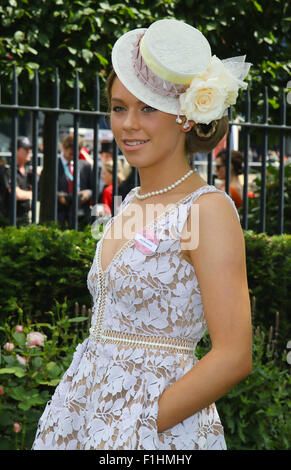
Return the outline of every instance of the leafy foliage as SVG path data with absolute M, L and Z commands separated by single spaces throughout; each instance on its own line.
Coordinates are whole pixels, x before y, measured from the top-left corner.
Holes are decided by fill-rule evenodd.
M 88 334 L 90 315 L 76 316 L 69 313 L 67 303 L 61 304 L 57 303 L 52 311 L 47 312 L 45 322 L 34 323 L 31 316 L 27 316 L 25 320 L 21 311 L 19 317 L 11 315 L 0 328 L 4 338 L 3 345 L 6 341 L 15 346 L 11 352 L 3 350 L 0 356 L 0 446 L 1 450 L 22 449 L 30 449 L 35 436 L 37 424 L 44 407 L 70 364 L 75 348 Z M 47 336 L 43 347 L 37 346 L 30 348 L 27 342 L 27 334 L 33 331 L 38 331 Z M 20 431 L 15 431 L 14 425 L 16 422 L 20 427 Z M 17 332 L 17 324 L 21 326 L 22 332 Z
M 80 317 L 78 309 L 73 315 L 66 301 L 61 304 L 57 303 L 53 309 L 47 313 L 46 322 L 34 322 L 31 315 L 9 316 L 1 328 L 3 335 L 3 346 L 6 342 L 13 343 L 15 349 L 3 352 L 0 357 L 0 450 L 10 450 L 14 449 L 25 450 L 30 449 L 34 439 L 38 421 L 46 404 L 70 363 L 76 346 L 87 337 L 90 317 L 85 311 Z M 289 392 L 291 378 L 286 359 L 286 353 L 277 355 L 271 335 L 267 336 L 261 328 L 255 328 L 253 346 L 253 370 L 250 376 L 238 384 L 226 395 L 216 403 L 224 428 L 228 449 L 236 450 L 289 449 L 290 421 L 287 419 L 290 413 L 291 402 Z M 43 347 L 29 348 L 27 344 L 27 334 L 32 331 L 39 331 L 47 336 Z M 199 359 L 207 353 L 210 347 L 209 335 L 207 333 L 198 348 L 197 355 Z M 22 332 L 16 331 L 21 324 Z M 25 359 L 25 365 L 19 362 Z
M 250 73 L 253 94 L 256 98 L 254 113 L 258 116 L 262 114 L 262 95 L 265 85 L 270 88 L 269 102 L 272 108 L 271 114 L 278 120 L 277 112 L 281 96 L 279 90 L 286 87 L 291 73 L 290 51 L 291 19 L 291 3 L 283 0 L 228 0 L 218 5 L 216 1 L 210 0 L 206 3 L 196 0 L 126 0 L 121 3 L 111 0 L 100 2 L 93 0 L 37 0 L 2 0 L 0 7 L 0 14 L 3 33 L 0 39 L 0 62 L 2 74 L 6 77 L 9 70 L 11 75 L 12 66 L 16 64 L 18 73 L 25 71 L 31 79 L 35 68 L 40 70 L 43 106 L 51 104 L 52 97 L 48 90 L 48 81 L 54 80 L 54 68 L 58 66 L 64 87 L 62 93 L 63 104 L 70 105 L 73 99 L 68 90 L 73 87 L 74 75 L 77 70 L 80 75 L 80 84 L 84 93 L 82 103 L 86 106 L 92 106 L 92 92 L 96 71 L 102 77 L 106 77 L 111 67 L 110 56 L 112 45 L 119 36 L 130 29 L 149 26 L 155 20 L 168 17 L 184 20 L 201 30 L 207 37 L 213 48 L 213 53 L 222 58 L 243 54 L 247 54 L 247 60 L 254 63 Z M 27 85 L 25 92 L 28 98 L 31 93 Z
M 73 309 L 76 302 L 90 306 L 91 300 L 86 285 L 86 278 L 95 249 L 95 242 L 88 228 L 84 232 L 62 231 L 56 227 L 32 226 L 19 228 L 7 227 L 0 230 L 0 282 L 6 287 L 0 291 L 1 319 L 0 336 L 1 352 L 0 375 L 0 439 L 2 449 L 29 449 L 35 436 L 37 422 L 47 402 L 71 361 L 76 345 L 88 335 L 90 313 Z M 256 298 L 255 321 L 261 327 L 254 330 L 253 373 L 216 403 L 224 425 L 228 449 L 285 449 L 288 445 L 286 438 L 290 429 L 286 417 L 290 411 L 290 399 L 286 393 L 290 384 L 290 374 L 284 350 L 290 337 L 288 314 L 290 310 L 290 265 L 291 237 L 287 235 L 270 237 L 250 231 L 244 233 L 246 242 L 248 281 L 252 299 Z M 28 348 L 26 335 L 32 331 L 37 331 L 47 336 L 43 347 Z M 210 348 L 209 338 L 205 337 L 198 349 L 198 357 L 203 356 Z M 277 310 L 280 314 L 279 332 L 268 333 L 267 328 L 273 325 Z M 3 346 L 8 342 L 15 345 L 11 351 L 6 351 Z M 22 333 L 15 330 L 19 323 L 23 328 Z M 19 357 L 28 360 L 25 364 L 19 362 Z M 21 430 L 14 427 L 20 424 Z
M 77 70 L 80 74 L 80 86 L 85 95 L 82 101 L 83 105 L 92 106 L 93 95 L 92 90 L 97 71 L 101 77 L 109 71 L 110 65 L 110 54 L 113 42 L 126 30 L 146 26 L 156 19 L 169 15 L 173 15 L 174 2 L 158 1 L 127 1 L 120 3 L 113 1 L 96 2 L 95 0 L 37 0 L 33 2 L 26 0 L 2 0 L 0 7 L 1 22 L 4 34 L 0 40 L 0 62 L 3 75 L 16 64 L 18 74 L 25 71 L 31 79 L 35 69 L 39 69 L 40 78 L 42 86 L 41 91 L 42 105 L 52 105 L 52 94 L 48 93 L 49 82 L 54 82 L 55 67 L 59 69 L 61 78 L 63 107 L 72 105 L 72 96 L 68 90 L 74 86 L 74 76 Z M 26 84 L 25 94 L 29 97 L 29 84 Z
M 269 338 L 261 327 L 257 327 L 254 332 L 253 351 L 253 369 L 251 374 L 243 381 L 238 384 L 225 396 L 217 402 L 217 407 L 222 419 L 225 431 L 227 445 L 229 449 L 242 450 L 289 450 L 289 438 L 291 431 L 291 423 L 288 418 L 291 410 L 291 400 L 288 390 L 291 385 L 290 365 L 288 366 L 285 352 L 283 356 L 276 355 Z
M 89 226 L 82 232 L 71 230 L 62 230 L 54 226 L 33 225 L 19 228 L 9 227 L 0 228 L 0 283 L 6 288 L 0 290 L 0 318 L 5 319 L 11 314 L 17 315 L 24 311 L 31 314 L 35 320 L 41 321 L 45 312 L 51 309 L 56 301 L 62 303 L 65 298 L 69 298 L 69 307 L 73 309 L 75 301 L 90 306 L 91 300 L 86 281 L 95 251 L 96 239 L 93 238 Z M 282 329 L 282 342 L 291 338 L 288 314 L 291 310 L 289 291 L 290 293 L 291 265 L 290 261 L 291 251 L 291 236 L 287 235 L 270 237 L 265 234 L 256 234 L 251 231 L 244 231 L 246 252 L 249 293 L 257 298 L 256 313 L 258 321 L 268 327 L 272 326 L 277 310 L 280 314 L 280 322 Z
M 54 305 L 55 300 L 61 302 L 67 297 L 82 304 L 89 305 L 91 300 L 86 283 L 87 275 L 91 265 L 95 250 L 96 241 L 88 228 L 82 232 L 67 230 L 63 231 L 55 226 L 31 226 L 17 229 L 13 227 L 7 227 L 1 230 L 0 243 L 1 260 L 0 265 L 0 278 L 5 288 L 0 291 L 0 317 L 4 318 L 12 312 L 30 311 L 38 319 Z
M 269 237 L 265 233 L 259 234 L 255 234 L 251 231 L 245 231 L 246 254 L 248 282 L 250 295 L 256 299 L 256 321 L 267 328 L 274 324 L 277 312 L 280 314 L 281 333 L 280 337 L 281 347 L 285 347 L 286 343 L 291 338 L 290 321 L 289 315 L 290 309 L 290 295 L 291 265 L 290 261 L 291 253 L 291 235 L 286 235 Z
M 268 165 L 266 172 L 266 226 L 265 230 L 267 234 L 272 235 L 278 234 L 279 198 L 279 168 L 277 168 L 273 165 Z M 255 231 L 259 231 L 260 210 L 261 198 L 261 175 L 258 175 L 254 182 L 255 187 L 254 192 L 254 198 L 249 198 L 248 229 Z M 284 194 L 283 198 L 284 202 L 284 233 L 291 233 L 291 202 L 290 198 L 291 192 L 291 164 L 284 164 Z
M 281 90 L 286 88 L 291 74 L 291 43 L 290 38 L 291 6 L 290 2 L 283 0 L 228 0 L 218 3 L 213 0 L 206 3 L 195 0 L 188 0 L 184 2 L 176 2 L 175 13 L 178 18 L 185 20 L 194 26 L 201 29 L 208 39 L 214 52 L 218 57 L 223 58 L 246 54 L 247 60 L 253 64 L 250 73 L 251 94 L 255 99 L 253 104 L 252 117 L 254 121 L 262 121 L 263 111 L 263 94 L 265 86 L 269 88 L 269 95 L 270 113 L 273 122 L 280 122 L 279 107 L 281 100 Z

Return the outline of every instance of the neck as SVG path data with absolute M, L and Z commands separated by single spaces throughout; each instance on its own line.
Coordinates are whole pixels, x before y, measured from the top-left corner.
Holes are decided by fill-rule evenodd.
M 26 171 L 25 164 L 18 164 L 18 170 L 22 173 L 24 173 Z
M 234 174 L 232 174 L 231 177 L 231 182 L 238 182 L 239 180 L 238 176 Z
M 186 174 L 191 168 L 186 158 L 175 158 L 170 162 L 168 161 L 166 166 L 163 162 L 154 166 L 149 167 L 139 168 L 140 185 L 142 194 L 156 190 L 162 189 L 167 187 L 175 182 Z

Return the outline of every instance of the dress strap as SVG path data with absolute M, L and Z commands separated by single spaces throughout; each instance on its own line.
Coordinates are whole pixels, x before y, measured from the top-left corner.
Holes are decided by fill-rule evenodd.
M 119 207 L 119 211 L 117 212 L 123 211 L 125 208 L 131 201 L 133 199 L 138 188 L 139 187 L 135 187 L 130 190 L 128 194 L 127 194 L 122 202 Z
M 212 193 L 220 193 L 224 195 L 230 202 L 240 222 L 240 217 L 238 213 L 237 209 L 233 201 L 229 195 L 224 191 L 220 190 L 213 185 L 204 185 L 192 193 L 185 197 L 181 204 L 178 206 L 178 210 L 176 214 L 172 214 L 173 219 L 171 225 L 175 224 L 177 228 L 178 233 L 181 234 L 184 226 L 189 215 L 190 209 L 193 204 L 198 200 L 201 195 Z
M 212 185 L 206 185 L 208 186 L 203 186 L 193 193 L 192 192 L 192 197 L 190 200 L 191 204 L 198 199 L 201 195 L 209 193 L 218 193 L 222 194 L 229 200 L 232 205 L 235 212 L 239 220 L 241 220 L 234 202 L 230 196 L 224 191 L 217 188 L 216 186 Z

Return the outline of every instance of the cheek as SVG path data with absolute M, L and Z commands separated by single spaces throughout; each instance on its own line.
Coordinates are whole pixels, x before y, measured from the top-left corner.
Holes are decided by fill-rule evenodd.
M 120 138 L 122 126 L 121 123 L 121 119 L 114 115 L 111 115 L 110 121 L 111 129 L 116 140 L 117 140 Z
M 111 181 L 111 174 L 110 173 L 106 173 L 105 175 L 105 179 L 109 184 Z

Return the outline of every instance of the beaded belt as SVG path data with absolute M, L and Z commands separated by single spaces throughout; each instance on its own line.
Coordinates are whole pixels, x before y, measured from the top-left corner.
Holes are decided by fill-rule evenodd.
M 124 333 L 112 330 L 103 330 L 98 334 L 92 331 L 90 337 L 96 341 L 101 343 L 105 343 L 129 345 L 135 347 L 140 347 L 148 349 L 152 349 L 152 348 L 160 350 L 164 349 L 175 352 L 194 355 L 195 348 L 196 344 L 194 342 L 178 338 L 154 336 L 149 336 L 137 334 Z

